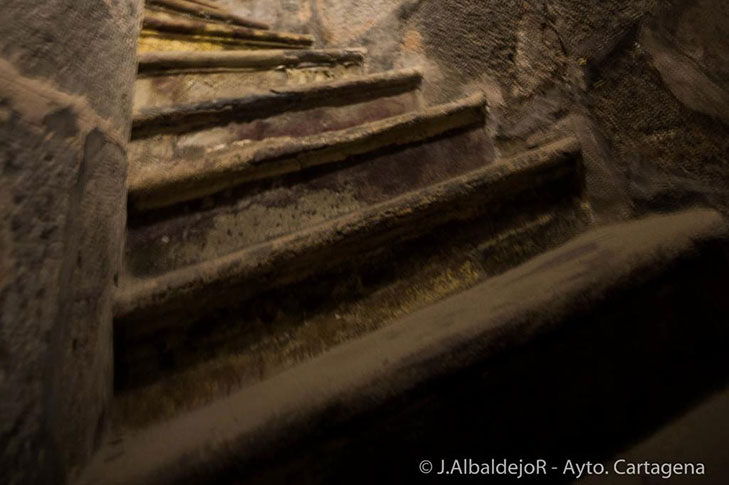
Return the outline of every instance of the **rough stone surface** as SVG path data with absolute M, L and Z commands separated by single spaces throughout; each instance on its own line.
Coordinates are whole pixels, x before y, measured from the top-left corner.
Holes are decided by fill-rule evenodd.
M 492 453 L 515 458 L 593 459 L 678 411 L 694 393 L 706 393 L 717 378 L 726 381 L 727 304 L 721 289 L 715 286 L 728 272 L 726 221 L 715 211 L 694 210 L 596 229 L 472 289 L 409 316 L 390 326 L 344 345 L 205 408 L 110 443 L 84 477 L 82 483 L 185 483 L 208 482 L 285 483 L 295 480 L 304 483 L 369 483 L 384 472 L 404 483 L 422 478 L 416 466 L 425 457 L 475 452 L 487 456 Z M 351 470 L 364 460 L 370 465 L 353 476 Z M 703 372 L 698 379 L 684 379 L 698 369 Z
M 142 3 L 136 0 L 76 2 L 51 0 L 43 2 L 10 2 L 0 8 L 0 121 L 0 371 L 0 480 L 4 483 L 61 483 L 84 463 L 98 444 L 106 424 L 112 388 L 112 291 L 120 261 L 125 213 L 126 148 L 131 114 L 131 96 L 136 64 L 135 49 Z
M 145 10 L 143 26 L 138 47 L 139 52 L 170 51 L 201 51 L 227 49 L 257 49 L 284 48 L 292 49 L 306 48 L 312 45 L 313 40 L 312 36 L 290 33 L 255 29 L 229 24 L 214 23 L 182 17 L 176 13 L 168 13 Z
M 184 16 L 199 20 L 200 19 L 210 22 L 215 22 L 224 23 L 259 29 L 269 29 L 267 24 L 250 19 L 242 18 L 231 13 L 214 5 L 199 1 L 177 0 L 151 0 L 145 3 L 146 8 L 168 11 L 178 16 Z
M 203 104 L 196 113 L 175 109 L 160 117 L 160 106 L 234 96 L 243 77 L 233 72 L 186 73 L 175 79 L 140 79 L 139 121 L 151 107 L 158 140 L 137 140 L 134 147 L 156 172 L 131 189 L 140 217 L 126 238 L 133 251 L 120 299 L 119 335 L 132 336 L 124 355 L 129 378 L 177 370 L 189 343 L 191 360 L 211 355 L 230 334 L 215 332 L 269 310 L 242 306 L 298 307 L 290 301 L 323 294 L 331 281 L 282 299 L 285 290 L 304 287 L 322 268 L 332 280 L 347 274 L 333 301 L 353 287 L 383 289 L 359 301 L 377 305 L 411 280 L 425 290 L 419 304 L 470 288 L 493 268 L 516 263 L 513 253 L 534 254 L 560 238 L 529 230 L 561 218 L 551 205 L 532 219 L 514 217 L 491 234 L 460 226 L 488 226 L 486 205 L 505 218 L 544 199 L 593 211 L 599 223 L 702 204 L 729 214 L 729 6 L 721 0 L 149 0 L 140 51 L 260 48 L 367 47 L 369 71 L 422 67 L 424 101 L 438 105 L 482 92 L 490 108 L 486 132 L 467 122 L 460 131 L 419 123 L 400 129 L 365 131 L 348 140 L 314 135 L 412 110 L 422 99 L 409 94 L 351 108 L 352 99 L 331 99 L 332 107 L 303 110 L 296 82 L 337 75 L 334 71 L 276 72 L 246 76 L 247 84 L 281 85 L 256 103 L 238 106 L 260 117 L 270 101 L 287 113 L 255 123 L 227 118 L 231 102 Z M 243 356 L 261 359 L 254 387 L 171 424 L 147 430 L 124 451 L 111 446 L 98 460 L 112 459 L 90 473 L 122 482 L 205 478 L 233 470 L 260 482 L 291 482 L 291 476 L 336 483 L 338 473 L 359 464 L 367 451 L 382 451 L 402 437 L 431 456 L 440 442 L 461 440 L 441 422 L 450 415 L 471 438 L 485 428 L 499 446 L 535 446 L 558 433 L 565 452 L 571 440 L 593 440 L 601 451 L 651 427 L 726 376 L 726 303 L 719 293 L 726 276 L 726 224 L 716 212 L 694 211 L 601 229 L 406 320 L 310 360 L 322 348 L 362 335 L 336 324 L 272 349 Z M 118 281 L 125 204 L 126 148 L 141 0 L 77 2 L 50 0 L 38 5 L 8 5 L 0 14 L 0 146 L 0 306 L 0 480 L 10 483 L 62 481 L 83 465 L 103 436 L 111 391 L 111 289 Z M 582 164 L 510 174 L 508 164 L 465 174 L 483 164 L 559 140 L 572 155 L 581 146 L 588 204 L 570 196 L 582 188 Z M 437 260 L 435 246 L 462 254 L 388 286 L 365 281 L 363 267 Z M 302 136 L 325 144 L 302 155 L 294 138 L 259 142 L 271 135 Z M 615 396 L 642 396 L 661 413 L 641 414 Z M 230 320 L 205 327 L 209 307 L 224 306 Z M 202 374 L 170 383 L 182 398 L 198 395 L 185 391 Z M 270 380 L 263 377 L 288 359 L 294 368 Z M 643 387 L 618 381 L 637 372 L 649 378 Z M 575 417 L 581 426 L 556 426 L 554 417 Z M 365 248 L 378 258 L 348 265 Z M 181 320 L 199 318 L 200 325 L 174 332 Z M 529 233 L 542 235 L 539 248 L 525 248 Z M 677 386 L 669 370 L 685 374 L 690 384 Z M 512 248 L 504 262 L 496 262 L 500 244 Z M 338 443 L 360 438 L 350 453 Z M 210 348 L 194 357 L 197 339 Z M 611 360 L 613 347 L 630 358 Z M 228 152 L 216 148 L 246 138 Z M 126 407 L 154 400 L 153 392 Z M 199 115 L 214 128 L 194 125 Z M 178 89 L 207 82 L 183 95 Z M 473 381 L 487 391 L 474 396 Z M 373 86 L 355 86 L 366 97 Z M 540 391 L 539 408 L 528 406 Z M 489 256 L 471 258 L 462 249 Z M 451 267 L 454 277 L 437 273 Z
M 374 254 L 405 241 L 421 239 L 432 231 L 498 213 L 501 206 L 512 203 L 522 195 L 544 188 L 554 190 L 563 199 L 569 199 L 579 191 L 579 148 L 574 139 L 567 139 L 507 161 L 486 166 L 429 186 L 395 197 L 392 193 L 386 201 L 305 229 L 213 259 L 164 273 L 156 277 L 126 280 L 122 290 L 117 296 L 117 329 L 127 334 L 151 332 L 162 326 L 180 326 L 183 322 L 235 301 L 244 301 L 266 290 L 304 281 L 356 259 L 370 260 Z M 137 242 L 136 250 L 145 250 L 144 245 Z
M 332 174 L 334 185 L 346 190 L 347 185 L 354 184 L 363 193 L 391 193 L 414 188 L 413 182 L 430 180 L 434 183 L 467 167 L 493 159 L 492 151 L 486 142 L 482 125 L 485 117 L 484 100 L 478 96 L 416 112 L 396 114 L 411 108 L 418 100 L 407 94 L 375 100 L 376 108 L 360 109 L 356 104 L 350 108 L 351 118 L 344 116 L 315 116 L 312 121 L 323 121 L 318 134 L 301 133 L 305 136 L 280 136 L 257 141 L 243 139 L 240 143 L 210 148 L 191 160 L 178 157 L 135 159 L 129 182 L 130 199 L 138 210 L 144 210 L 169 206 L 175 203 L 195 200 L 252 182 L 298 174 L 305 176 L 316 167 L 339 164 L 343 170 L 349 161 L 352 169 L 364 164 L 357 157 L 419 143 L 459 130 L 474 129 L 476 143 L 457 145 L 458 151 L 418 155 L 409 165 L 381 162 L 380 167 L 363 171 L 361 180 L 352 174 L 340 175 L 339 182 L 334 182 L 339 174 Z M 336 122 L 356 125 L 340 130 L 326 131 Z M 134 143 L 134 154 L 140 153 L 139 144 Z M 378 119 L 380 113 L 397 115 Z M 282 178 L 279 182 L 284 185 L 292 185 Z M 154 138 L 145 146 L 154 146 Z M 452 161 L 447 156 L 458 154 Z M 432 159 L 431 165 L 423 159 Z
M 360 210 L 335 218 L 338 212 L 352 211 L 352 207 L 328 206 L 326 198 L 311 213 L 297 203 L 302 197 L 285 198 L 285 190 L 273 190 L 268 196 L 278 202 L 265 208 L 253 204 L 179 213 L 180 217 L 130 229 L 127 263 L 139 272 L 202 258 L 201 262 L 153 277 L 124 280 L 117 307 L 116 336 L 118 390 L 143 387 L 156 379 L 162 385 L 125 396 L 123 422 L 145 422 L 151 416 L 170 415 L 257 376 L 264 377 L 272 368 L 292 366 L 334 345 L 385 325 L 394 316 L 472 285 L 483 276 L 496 273 L 566 238 L 585 220 L 577 200 L 581 191 L 579 147 L 573 138 L 465 174 L 394 198 L 394 193 L 376 194 L 375 185 L 349 172 L 343 179 L 364 180 L 352 185 L 371 191 Z M 446 162 L 447 170 L 467 159 L 459 147 L 465 144 L 463 133 L 383 155 L 387 163 L 372 171 L 372 178 L 395 167 L 417 168 L 403 161 L 420 159 L 431 164 Z M 292 233 L 231 253 L 268 224 L 268 230 Z M 388 180 L 418 182 L 406 175 L 384 177 Z M 378 156 L 360 162 L 366 166 L 376 165 Z M 226 371 L 206 373 L 222 364 Z M 373 206 L 372 196 L 387 200 Z M 205 358 L 215 360 L 192 370 Z M 170 391 L 157 398 L 153 397 L 161 388 Z M 428 170 L 439 179 L 443 172 Z M 197 313 L 189 302 L 200 303 Z M 398 190 L 397 184 L 380 190 Z M 305 326 L 308 316 L 316 320 Z
M 413 69 L 305 85 L 272 87 L 267 90 L 259 88 L 256 93 L 229 98 L 217 98 L 212 101 L 143 109 L 134 116 L 132 137 L 137 140 L 161 134 L 183 134 L 208 128 L 223 127 L 230 129 L 233 123 L 249 123 L 279 116 L 293 118 L 300 116 L 305 118 L 288 121 L 294 125 L 282 130 L 279 124 L 270 122 L 244 129 L 239 128 L 233 137 L 217 141 L 221 145 L 231 144 L 238 141 L 286 135 L 303 135 L 315 133 L 321 130 L 329 131 L 348 127 L 357 122 L 351 120 L 347 123 L 341 122 L 335 108 L 345 111 L 363 104 L 376 102 L 380 98 L 395 97 L 408 94 L 416 100 L 420 100 L 418 89 L 422 80 L 421 72 Z M 397 114 L 398 110 L 369 109 L 374 112 L 361 118 L 361 122 Z M 328 111 L 316 113 L 317 109 L 328 109 Z
M 537 203 L 529 196 L 491 207 L 475 220 L 453 223 L 408 242 L 382 245 L 377 254 L 349 259 L 343 268 L 317 276 L 313 279 L 259 294 L 252 300 L 239 300 L 233 309 L 206 314 L 204 319 L 184 328 L 178 326 L 150 335 L 118 334 L 115 412 L 115 422 L 122 428 L 137 428 L 174 417 L 266 379 L 341 344 L 387 326 L 403 316 L 477 284 L 566 241 L 583 230 L 590 220 L 588 210 L 565 195 L 579 193 L 579 189 L 562 178 L 543 187 Z
M 636 214 L 702 203 L 729 213 L 729 129 L 726 118 L 729 113 L 729 6 L 722 0 L 608 0 L 604 1 L 568 0 L 526 2 L 518 0 L 298 0 L 222 0 L 218 2 L 242 14 L 253 14 L 280 29 L 305 24 L 323 45 L 368 47 L 370 69 L 419 65 L 425 68 L 425 92 L 430 100 L 451 99 L 479 88 L 487 93 L 494 118 L 491 127 L 504 152 L 522 147 L 527 138 L 549 131 L 552 125 L 570 115 L 577 123 L 567 129 L 577 134 L 585 148 L 589 198 L 599 220 L 622 219 Z
M 361 75 L 364 52 L 357 50 L 342 50 L 260 51 L 216 51 L 204 53 L 157 53 L 140 56 L 140 75 L 136 81 L 134 105 L 135 112 L 148 108 L 215 100 L 221 98 L 235 98 L 260 92 L 262 87 L 275 88 L 284 86 L 328 81 Z

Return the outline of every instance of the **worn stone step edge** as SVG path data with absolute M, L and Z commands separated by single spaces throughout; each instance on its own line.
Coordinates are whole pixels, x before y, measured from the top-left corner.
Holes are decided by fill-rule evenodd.
M 264 44 L 271 43 L 286 45 L 292 48 L 307 48 L 314 44 L 313 36 L 308 35 L 257 29 L 227 24 L 218 24 L 183 18 L 178 19 L 156 14 L 148 11 L 143 18 L 143 31 L 151 31 L 162 34 L 191 36 L 192 37 L 199 36 L 216 39 L 223 41 L 247 41 Z
M 283 86 L 238 98 L 227 98 L 204 102 L 143 109 L 133 116 L 132 139 L 138 139 L 164 133 L 181 133 L 234 121 L 242 122 L 269 117 L 289 111 L 308 109 L 307 102 L 320 105 L 348 104 L 380 97 L 400 94 L 418 89 L 422 82 L 422 72 L 418 69 L 404 69 L 332 81 L 319 82 L 290 86 Z
M 281 446 L 319 431 L 321 422 L 331 426 L 368 414 L 391 400 L 446 377 L 482 364 L 525 345 L 611 295 L 659 277 L 676 262 L 701 253 L 707 244 L 726 244 L 729 228 L 720 214 L 710 210 L 691 210 L 595 229 L 504 274 L 408 316 L 390 326 L 343 345 L 265 381 L 191 413 L 109 443 L 86 471 L 80 483 L 176 483 L 180 480 L 214 476 L 233 465 L 242 470 L 261 456 L 270 456 Z
M 348 64 L 359 65 L 363 64 L 367 52 L 366 48 L 349 48 L 343 49 L 283 50 L 266 50 L 252 51 L 248 50 L 228 51 L 155 52 L 140 54 L 138 71 L 140 75 L 150 75 L 175 74 L 189 72 L 203 72 L 207 70 L 226 69 L 256 69 L 286 67 L 295 67 L 305 65 L 325 65 Z
M 189 2 L 195 3 L 218 11 L 225 12 L 224 8 L 214 3 L 205 1 L 206 0 L 186 0 Z
M 267 30 L 271 27 L 266 23 L 255 20 L 245 18 L 226 11 L 220 7 L 207 5 L 200 1 L 180 0 L 148 0 L 145 7 L 153 9 L 157 8 L 169 11 L 185 14 L 194 17 L 232 24 L 262 30 Z
M 133 325 L 144 325 L 143 315 L 166 309 L 181 308 L 194 302 L 204 306 L 224 292 L 225 288 L 247 281 L 250 291 L 263 291 L 268 287 L 300 281 L 314 273 L 324 270 L 358 254 L 374 250 L 381 246 L 414 238 L 448 222 L 471 219 L 484 211 L 493 201 L 504 201 L 526 190 L 538 190 L 543 184 L 581 174 L 580 146 L 576 139 L 568 138 L 552 144 L 410 193 L 293 234 L 251 247 L 223 257 L 180 269 L 157 277 L 127 282 L 116 298 L 115 313 L 118 319 Z M 243 291 L 236 291 L 236 296 L 243 300 Z
M 277 137 L 254 142 L 246 141 L 209 152 L 194 162 L 175 164 L 171 167 L 160 164 L 132 165 L 128 183 L 128 195 L 130 204 L 135 211 L 146 211 L 201 198 L 249 182 L 300 172 L 317 166 L 343 163 L 352 157 L 372 152 L 385 147 L 396 147 L 423 141 L 456 129 L 483 124 L 485 120 L 485 100 L 480 95 L 460 102 L 435 107 L 356 126 L 348 129 L 301 137 Z

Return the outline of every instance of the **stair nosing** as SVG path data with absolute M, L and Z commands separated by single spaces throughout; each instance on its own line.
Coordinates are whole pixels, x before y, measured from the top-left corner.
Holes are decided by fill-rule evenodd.
M 224 98 L 215 100 L 143 109 L 134 114 L 132 125 L 132 140 L 147 138 L 158 134 L 183 133 L 203 129 L 209 126 L 217 126 L 223 122 L 254 120 L 277 115 L 289 110 L 301 108 L 303 100 L 315 101 L 319 100 L 331 103 L 345 96 L 355 96 L 364 100 L 376 99 L 383 96 L 400 94 L 418 89 L 422 82 L 422 70 L 409 68 L 401 70 L 359 76 L 331 81 L 309 83 L 299 86 L 283 86 L 236 98 Z
M 479 124 L 485 121 L 486 102 L 484 96 L 476 95 L 467 99 L 362 124 L 341 130 L 331 131 L 300 137 L 273 137 L 258 141 L 246 140 L 221 149 L 209 151 L 194 163 L 176 164 L 174 168 L 163 164 L 131 169 L 128 181 L 129 199 L 136 210 L 146 210 L 164 207 L 214 194 L 226 189 L 250 182 L 284 175 L 305 170 L 317 166 L 341 163 L 354 156 L 359 156 L 390 146 L 397 147 L 419 142 L 450 131 Z M 423 129 L 414 130 L 416 126 Z
M 579 156 L 580 144 L 575 138 L 569 137 L 548 145 L 450 179 L 394 198 L 306 229 L 217 258 L 175 270 L 156 277 L 137 280 L 117 293 L 115 312 L 117 318 L 123 319 L 129 315 L 168 303 L 179 297 L 172 289 L 183 291 L 204 287 L 216 281 L 226 281 L 253 277 L 246 273 L 264 272 L 270 267 L 282 264 L 277 258 L 292 258 L 299 254 L 312 251 L 349 237 L 364 229 L 395 223 L 404 217 L 412 219 L 436 208 L 446 206 L 473 197 L 486 202 L 504 194 L 478 193 L 496 184 L 509 182 L 511 177 L 522 177 L 555 167 L 559 168 Z M 471 217 L 467 212 L 459 211 L 448 216 L 449 220 Z M 428 223 L 435 224 L 437 217 L 432 217 Z M 265 252 L 267 260 L 260 258 Z M 506 192 L 514 189 L 507 187 Z
M 146 3 L 145 7 L 154 10 L 155 8 L 187 14 L 194 18 L 208 18 L 222 22 L 229 22 L 232 24 L 262 30 L 269 30 L 270 26 L 263 22 L 238 16 L 218 7 L 211 7 L 198 3 L 199 7 L 189 6 L 187 0 L 153 0 Z
M 207 2 L 204 0 L 186 0 L 190 3 L 195 3 L 202 6 L 225 13 L 226 13 L 226 10 L 220 6 L 212 3 Z
M 325 65 L 349 62 L 359 65 L 363 63 L 367 52 L 367 48 L 347 48 L 343 49 L 307 49 L 301 50 L 269 49 L 252 51 L 248 50 L 213 51 L 162 51 L 139 54 L 139 74 L 164 75 L 171 71 L 175 74 L 191 72 L 195 74 L 195 69 L 221 68 L 240 69 L 270 68 L 281 66 L 290 67 L 304 64 Z
M 187 36 L 200 36 L 222 40 L 241 41 L 268 42 L 295 46 L 310 47 L 314 42 L 314 38 L 310 35 L 259 29 L 227 24 L 208 23 L 200 20 L 180 19 L 170 19 L 156 15 L 146 14 L 143 19 L 142 32 L 149 31 L 161 34 L 167 34 Z

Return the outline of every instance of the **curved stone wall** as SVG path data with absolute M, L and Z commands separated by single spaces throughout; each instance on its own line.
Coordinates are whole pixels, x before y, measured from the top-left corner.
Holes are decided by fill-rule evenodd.
M 61 483 L 83 465 L 104 431 L 112 389 L 112 291 L 120 259 L 126 208 L 126 148 L 130 127 L 132 90 L 136 69 L 136 48 L 141 0 L 108 1 L 49 0 L 42 2 L 8 2 L 0 10 L 0 175 L 0 480 L 4 483 Z
M 332 46 L 366 46 L 371 70 L 419 65 L 425 69 L 426 93 L 431 102 L 453 99 L 476 90 L 485 91 L 490 101 L 493 122 L 492 133 L 503 154 L 520 150 L 560 131 L 575 131 L 585 148 L 589 197 L 598 217 L 608 220 L 695 204 L 710 205 L 729 213 L 729 141 L 729 4 L 721 0 L 538 0 L 371 0 L 221 0 L 244 14 L 254 14 L 278 27 L 303 30 L 315 34 L 321 44 Z

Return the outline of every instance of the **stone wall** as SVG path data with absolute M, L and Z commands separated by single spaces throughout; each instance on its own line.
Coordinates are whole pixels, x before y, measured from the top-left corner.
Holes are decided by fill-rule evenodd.
M 105 426 L 112 389 L 112 291 L 121 254 L 126 206 L 126 145 L 129 136 L 132 88 L 136 69 L 136 45 L 142 0 L 108 1 L 47 0 L 42 2 L 4 2 L 0 15 L 0 191 L 0 483 L 62 483 L 82 465 L 98 443 Z
M 426 95 L 430 101 L 446 101 L 480 89 L 487 93 L 492 110 L 492 132 L 503 154 L 536 144 L 555 131 L 577 131 L 585 151 L 590 199 L 599 219 L 616 219 L 688 205 L 703 204 L 729 211 L 729 60 L 729 4 L 722 0 L 477 0 L 217 0 L 244 15 L 254 15 L 280 28 L 314 33 L 320 45 L 339 46 L 364 45 L 370 49 L 370 70 L 421 65 L 427 73 Z

